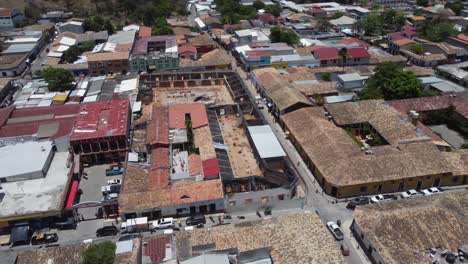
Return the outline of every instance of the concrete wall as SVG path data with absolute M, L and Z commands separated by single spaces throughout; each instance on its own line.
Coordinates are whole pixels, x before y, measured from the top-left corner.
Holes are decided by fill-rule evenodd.
M 122 221 L 125 221 L 130 214 L 135 213 L 137 217 L 142 217 L 145 212 L 147 213 L 153 211 L 155 212 L 160 211 L 160 217 L 177 216 L 187 216 L 191 214 L 190 208 L 195 206 L 195 213 L 201 213 L 200 206 L 206 206 L 208 211 L 206 212 L 211 213 L 220 212 L 224 211 L 224 199 L 218 199 L 214 200 L 199 201 L 192 203 L 182 204 L 164 207 L 150 209 L 137 211 L 121 212 Z M 215 207 L 215 210 L 210 210 L 210 207 L 213 203 Z M 134 216 L 130 218 L 135 218 Z
M 383 259 L 372 243 L 365 235 L 358 225 L 357 225 L 355 221 L 354 220 L 350 228 L 355 238 L 361 247 L 368 257 L 370 261 L 374 264 L 381 264 L 385 263 Z
M 298 207 L 302 207 L 304 202 L 302 198 L 293 198 L 292 190 L 287 188 L 277 188 L 261 191 L 250 192 L 240 193 L 236 193 L 231 195 L 227 195 L 225 201 L 225 211 L 228 213 L 245 212 L 262 211 L 267 208 L 276 209 L 282 209 Z

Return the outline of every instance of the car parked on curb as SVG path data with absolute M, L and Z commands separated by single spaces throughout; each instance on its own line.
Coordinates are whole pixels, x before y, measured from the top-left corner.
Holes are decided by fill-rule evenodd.
M 377 195 L 370 198 L 371 202 L 372 203 L 377 203 L 385 201 L 396 200 L 397 198 L 396 196 L 392 195 Z
M 121 180 L 119 179 L 111 179 L 113 180 L 108 180 L 107 183 L 107 185 L 119 185 L 121 184 Z
M 347 244 L 343 242 L 343 243 L 340 247 L 341 253 L 342 251 L 343 256 L 348 256 L 350 255 L 350 251 L 348 246 Z
M 342 240 L 344 239 L 344 235 L 342 231 L 338 225 L 335 222 L 331 221 L 329 222 L 327 222 L 327 226 L 331 233 L 332 233 L 336 240 Z
M 98 237 L 109 236 L 113 236 L 118 234 L 119 232 L 118 228 L 115 226 L 105 226 L 101 228 L 99 228 L 96 232 L 96 236 Z
M 162 229 L 171 228 L 175 226 L 174 218 L 164 218 L 154 221 L 151 222 L 152 228 L 157 229 Z
M 437 187 L 432 187 L 430 188 L 421 190 L 421 192 L 424 196 L 428 196 L 441 193 L 444 191 L 441 188 Z
M 195 214 L 186 219 L 186 224 L 187 226 L 191 226 L 203 224 L 203 225 L 206 224 L 206 219 L 204 215 L 202 214 Z
M 413 189 L 406 191 L 401 193 L 400 196 L 402 199 L 406 199 L 415 197 L 420 195 L 420 193 Z
M 356 206 L 365 205 L 370 203 L 370 199 L 367 197 L 356 197 L 349 201 L 346 207 L 349 209 L 350 209 L 354 210 Z
M 34 245 L 44 244 L 53 243 L 58 241 L 58 237 L 57 233 L 39 233 L 35 235 L 34 235 L 31 240 L 31 244 Z

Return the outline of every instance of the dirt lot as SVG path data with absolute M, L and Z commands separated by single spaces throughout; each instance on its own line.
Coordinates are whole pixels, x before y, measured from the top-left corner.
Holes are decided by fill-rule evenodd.
M 237 127 L 239 120 L 235 115 L 230 115 L 228 116 L 223 116 L 219 117 L 220 122 L 220 126 L 223 134 L 225 143 L 229 148 L 228 154 L 235 177 L 243 177 L 256 175 L 257 176 L 262 176 L 262 173 L 257 163 L 250 145 L 244 130 Z
M 188 103 L 194 102 L 195 98 L 203 96 L 200 100 L 200 102 L 213 103 L 216 105 L 233 104 L 234 102 L 226 86 L 224 85 L 217 85 L 215 86 L 211 86 L 183 88 L 173 88 L 169 90 L 167 89 L 153 89 L 154 95 L 154 100 L 155 106 L 165 106 L 173 104 Z

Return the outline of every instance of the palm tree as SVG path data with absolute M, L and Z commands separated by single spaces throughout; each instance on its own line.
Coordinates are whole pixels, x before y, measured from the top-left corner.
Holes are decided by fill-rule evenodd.
M 337 53 L 338 56 L 341 57 L 342 61 L 343 71 L 346 63 L 346 60 L 348 56 L 348 51 L 346 47 L 344 47 L 340 49 Z

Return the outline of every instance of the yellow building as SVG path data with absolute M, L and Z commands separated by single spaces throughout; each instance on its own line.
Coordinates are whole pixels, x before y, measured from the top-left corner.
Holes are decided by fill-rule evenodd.
M 468 177 L 466 173 L 467 164 L 462 159 L 468 157 L 466 152 L 449 154 L 440 151 L 431 139 L 414 126 L 408 119 L 400 114 L 382 100 L 369 100 L 328 105 L 324 108 L 318 107 L 301 109 L 282 116 L 281 121 L 284 129 L 289 132 L 289 138 L 296 148 L 307 165 L 327 194 L 340 198 L 381 193 L 386 193 L 440 186 L 468 184 Z

